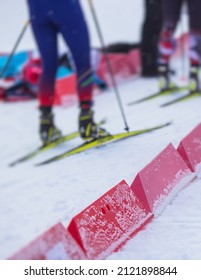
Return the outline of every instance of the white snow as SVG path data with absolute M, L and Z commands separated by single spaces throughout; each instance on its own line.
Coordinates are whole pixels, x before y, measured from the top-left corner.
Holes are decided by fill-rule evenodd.
M 66 227 L 74 216 L 118 183 L 124 178 L 130 186 L 137 173 L 144 167 L 171 142 L 176 148 L 179 143 L 201 120 L 201 102 L 199 98 L 161 109 L 159 105 L 174 97 L 165 96 L 152 101 L 130 107 L 127 103 L 157 91 L 157 81 L 153 79 L 134 78 L 118 87 L 120 92 L 130 130 L 145 128 L 172 120 L 173 125 L 158 131 L 93 150 L 61 160 L 46 166 L 34 167 L 35 163 L 73 147 L 83 141 L 79 138 L 45 153 L 28 162 L 12 168 L 8 167 L 9 163 L 40 145 L 38 134 L 38 119 L 37 102 L 12 103 L 8 104 L 4 103 L 0 104 L 0 204 L 0 258 L 5 259 L 20 249 L 57 222 L 62 221 Z M 118 252 L 111 255 L 107 259 L 201 259 L 201 195 L 200 180 L 196 179 L 178 193 L 162 214 L 153 220 Z M 143 12 L 141 0 L 112 0 L 108 1 L 94 0 L 105 37 L 107 43 L 118 41 L 138 41 Z M 1 24 L 0 36 L 5 39 L 1 41 L 1 52 L 10 51 L 27 17 L 25 1 L 17 0 L 1 0 L 0 18 Z M 111 133 L 122 132 L 125 128 L 113 89 L 95 98 L 95 117 L 97 121 L 107 116 L 107 122 L 105 126 Z M 56 122 L 65 134 L 77 130 L 78 106 L 67 108 L 55 107 Z M 98 41 L 86 0 L 83 3 L 89 21 L 93 45 L 96 45 Z M 19 48 L 35 48 L 31 32 L 27 33 Z

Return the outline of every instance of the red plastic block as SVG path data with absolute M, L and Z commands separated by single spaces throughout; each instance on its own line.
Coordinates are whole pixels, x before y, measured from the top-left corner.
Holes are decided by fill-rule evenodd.
M 118 249 L 131 237 L 138 231 L 139 231 L 144 224 L 151 220 L 153 214 L 147 211 L 139 200 L 131 190 L 125 181 L 122 181 L 89 206 L 73 218 L 67 229 L 83 250 L 85 252 L 87 259 L 103 259 L 110 254 Z
M 159 214 L 165 207 L 173 198 L 178 191 L 188 184 L 195 176 L 190 170 L 179 154 L 175 149 L 172 144 L 169 144 L 164 150 L 147 165 L 144 169 L 139 172 L 132 183 L 131 188 L 140 200 L 143 201 L 147 209 L 155 214 Z
M 70 106 L 76 103 L 78 99 L 77 92 L 76 80 L 76 76 L 77 75 L 73 74 L 56 80 L 56 88 L 54 101 L 54 105 Z
M 125 54 L 123 53 L 110 53 L 109 56 L 110 62 L 113 72 L 114 75 L 117 82 L 118 83 L 139 74 L 141 69 L 140 54 L 139 50 L 135 50 Z M 112 86 L 112 83 L 110 74 L 108 71 L 108 67 L 107 63 L 106 58 L 103 54 L 101 58 L 100 64 L 97 71 L 98 76 L 105 81 L 106 81 L 109 86 Z
M 193 129 L 193 131 L 188 134 L 180 143 L 177 149 L 177 150 L 184 160 L 188 166 L 191 170 L 192 171 L 197 173 L 195 174 L 201 173 L 201 124 L 198 125 L 198 126 Z
M 54 226 L 47 231 L 25 247 L 17 253 L 9 258 L 11 260 L 57 260 L 82 259 L 86 259 L 82 251 L 79 246 L 69 233 L 68 233 L 63 225 L 59 223 Z

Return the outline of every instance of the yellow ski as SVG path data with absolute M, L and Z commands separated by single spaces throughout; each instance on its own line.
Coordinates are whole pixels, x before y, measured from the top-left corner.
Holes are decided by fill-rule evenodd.
M 93 148 L 102 146 L 102 145 L 111 143 L 115 142 L 132 137 L 150 132 L 156 130 L 169 126 L 172 123 L 170 122 L 167 123 L 145 129 L 121 133 L 112 135 L 108 135 L 94 139 L 90 141 L 88 141 L 78 146 L 59 155 L 51 158 L 47 160 L 40 163 L 36 164 L 36 166 L 39 166 L 51 163 L 72 155 L 74 155 L 88 150 Z

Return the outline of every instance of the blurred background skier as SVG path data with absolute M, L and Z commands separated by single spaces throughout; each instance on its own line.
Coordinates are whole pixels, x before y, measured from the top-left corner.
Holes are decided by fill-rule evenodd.
M 162 30 L 160 35 L 158 64 L 159 84 L 160 90 L 164 91 L 176 86 L 171 81 L 170 59 L 176 47 L 176 42 L 174 38 L 174 33 L 177 25 L 180 19 L 181 12 L 183 4 L 186 4 L 187 11 L 189 19 L 189 62 L 190 66 L 189 75 L 189 92 L 191 93 L 200 91 L 199 78 L 199 73 L 201 50 L 201 19 L 200 15 L 201 7 L 201 0 L 162 0 L 162 4 L 163 20 Z

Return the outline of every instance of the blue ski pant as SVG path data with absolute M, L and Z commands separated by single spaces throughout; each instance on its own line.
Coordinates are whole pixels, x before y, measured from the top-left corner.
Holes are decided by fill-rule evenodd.
M 29 9 L 31 23 L 34 36 L 41 56 L 43 69 L 39 86 L 39 101 L 41 106 L 52 106 L 54 98 L 55 84 L 56 75 L 58 64 L 58 48 L 57 44 L 58 34 L 60 33 L 71 52 L 75 66 L 77 75 L 77 88 L 79 100 L 81 102 L 92 102 L 92 72 L 90 62 L 90 44 L 88 31 L 86 22 L 80 5 L 79 0 L 27 0 Z

